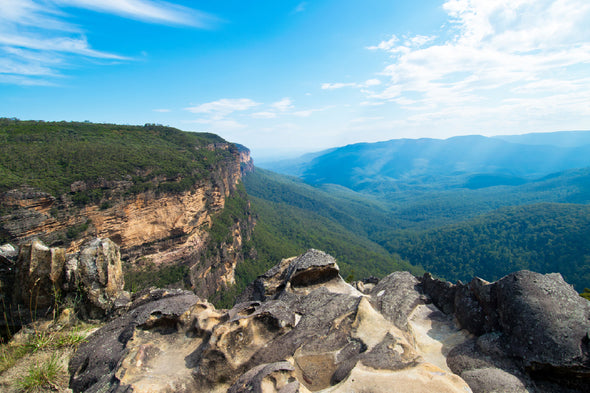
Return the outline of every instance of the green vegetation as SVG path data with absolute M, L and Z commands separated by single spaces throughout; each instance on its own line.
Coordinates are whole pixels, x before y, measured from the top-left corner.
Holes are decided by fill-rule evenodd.
M 23 121 L 0 118 L 0 192 L 19 187 L 25 184 L 56 196 L 70 192 L 70 185 L 77 181 L 84 181 L 97 186 L 74 193 L 72 199 L 78 205 L 98 202 L 104 197 L 100 182 L 112 180 L 132 180 L 134 184 L 129 193 L 152 189 L 169 192 L 180 192 L 188 189 L 196 182 L 210 176 L 211 169 L 232 155 L 233 144 L 228 150 L 207 148 L 211 144 L 225 142 L 214 134 L 185 132 L 173 128 L 155 125 L 137 126 L 67 122 L 45 122 Z M 167 180 L 155 183 L 153 179 L 163 177 Z
M 59 390 L 58 383 L 58 379 L 65 371 L 58 356 L 54 354 L 47 361 L 37 364 L 32 365 L 27 371 L 25 375 L 18 377 L 16 384 L 21 392 L 40 392 L 46 390 Z
M 156 287 L 163 288 L 173 285 L 174 287 L 189 288 L 188 279 L 189 267 L 185 265 L 167 265 L 158 267 L 152 261 L 135 266 L 125 263 L 123 267 L 125 280 L 125 290 L 132 292 L 136 292 L 142 289 L 154 286 Z
M 5 344 L 0 344 L 0 373 L 1 373 L 10 368 L 20 359 L 29 353 L 29 352 L 26 346 L 9 346 Z
M 495 280 L 513 271 L 524 269 L 545 273 L 560 272 L 566 281 L 580 289 L 590 280 L 590 205 L 550 204 L 546 203 L 503 208 L 487 214 L 455 224 L 424 231 L 407 231 L 382 235 L 384 247 L 401 255 L 411 261 L 420 261 L 426 270 L 451 280 L 468 280 L 475 276 L 479 276 L 487 280 Z
M 590 288 L 585 288 L 583 292 L 580 295 L 584 298 L 590 301 Z
M 383 275 L 400 268 L 419 272 L 422 268 L 448 280 L 469 280 L 474 276 L 495 280 L 515 270 L 528 269 L 543 273 L 560 272 L 568 282 L 580 290 L 590 279 L 590 206 L 561 203 L 533 203 L 545 200 L 588 200 L 589 194 L 583 186 L 590 172 L 584 169 L 569 171 L 516 187 L 496 187 L 474 190 L 464 189 L 400 191 L 388 200 L 334 186 L 311 187 L 297 179 L 258 169 L 244 180 L 252 198 L 253 210 L 259 215 L 252 246 L 259 252 L 256 264 L 238 266 L 238 273 L 252 279 L 260 268 L 271 266 L 282 257 L 297 255 L 310 247 L 322 249 L 336 256 L 346 278 L 351 272 L 356 279 L 372 275 Z M 409 267 L 401 258 L 419 268 Z
M 66 348 L 75 348 L 85 340 L 89 333 L 92 326 L 76 327 L 69 330 L 54 332 L 40 330 L 36 330 L 32 333 L 28 334 L 23 344 L 0 344 L 0 374 L 10 368 L 20 359 L 27 355 L 39 352 L 51 352 Z
M 252 208 L 257 218 L 257 222 L 252 239 L 252 248 L 257 252 L 256 261 L 237 266 L 236 274 L 240 279 L 249 282 L 259 274 L 274 265 L 283 258 L 299 255 L 309 248 L 320 249 L 334 256 L 340 265 L 342 276 L 359 279 L 373 275 L 382 276 L 397 270 L 410 270 L 420 275 L 423 269 L 411 265 L 369 239 L 367 235 L 379 229 L 387 228 L 389 223 L 385 208 L 380 204 L 361 197 L 354 193 L 348 193 L 343 190 L 338 193 L 330 193 L 316 189 L 300 181 L 257 168 L 256 171 L 245 178 L 245 184 L 252 201 Z

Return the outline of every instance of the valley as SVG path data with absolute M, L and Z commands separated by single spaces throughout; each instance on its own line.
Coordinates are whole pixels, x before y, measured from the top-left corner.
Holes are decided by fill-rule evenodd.
M 590 196 L 590 169 L 585 162 L 590 156 L 590 145 L 586 145 L 588 132 L 566 133 L 545 134 L 544 140 L 571 140 L 583 142 L 554 147 L 535 144 L 535 139 L 520 135 L 519 143 L 506 142 L 498 138 L 472 137 L 458 137 L 445 140 L 397 140 L 381 143 L 351 145 L 272 164 L 283 176 L 258 169 L 244 182 L 250 194 L 276 203 L 279 199 L 285 211 L 296 208 L 314 212 L 337 222 L 359 237 L 420 269 L 424 269 L 451 281 L 464 280 L 475 275 L 488 280 L 498 279 L 514 270 L 529 269 L 545 273 L 558 271 L 581 292 L 590 285 L 590 227 L 588 219 Z M 273 190 L 272 195 L 264 196 L 264 189 Z M 256 176 L 265 181 L 264 185 L 257 184 Z M 407 145 L 414 149 L 408 152 Z

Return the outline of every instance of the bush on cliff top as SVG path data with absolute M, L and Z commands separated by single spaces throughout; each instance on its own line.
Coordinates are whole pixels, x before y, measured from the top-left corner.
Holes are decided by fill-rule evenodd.
M 162 186 L 173 191 L 180 187 L 185 189 L 198 180 L 209 177 L 209 170 L 221 161 L 232 156 L 233 144 L 228 150 L 207 148 L 210 144 L 226 142 L 215 134 L 186 132 L 169 127 L 153 125 L 138 126 L 71 122 L 51 122 L 23 121 L 0 118 L 0 192 L 26 185 L 55 195 L 70 192 L 70 185 L 76 181 L 117 180 L 132 179 L 136 185 L 158 176 L 178 179 L 178 181 L 163 183 Z M 183 183 L 182 179 L 190 179 L 190 184 Z

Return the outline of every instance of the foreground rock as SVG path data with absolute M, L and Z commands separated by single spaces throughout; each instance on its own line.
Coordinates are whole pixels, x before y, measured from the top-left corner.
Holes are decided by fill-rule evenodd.
M 129 294 L 124 291 L 124 281 L 119 248 L 112 240 L 97 238 L 81 246 L 81 250 L 74 254 L 66 255 L 66 249 L 57 247 L 48 247 L 36 239 L 21 245 L 17 255 L 6 246 L 2 248 L 9 251 L 0 256 L 0 297 L 2 301 L 4 316 L 0 321 L 0 333 L 6 337 L 10 337 L 23 325 L 42 318 L 51 317 L 56 319 L 64 308 L 73 308 L 81 319 L 106 319 L 116 313 L 117 309 L 124 309 L 129 301 Z
M 558 392 L 587 391 L 589 309 L 559 276 L 519 272 L 491 284 L 478 279 L 468 286 L 447 284 L 427 276 L 420 280 L 405 272 L 396 272 L 382 279 L 349 285 L 338 275 L 338 266 L 334 258 L 320 251 L 311 250 L 299 257 L 284 260 L 252 283 L 231 310 L 218 310 L 190 293 L 181 291 L 148 291 L 136 296 L 128 313 L 108 324 L 82 345 L 70 363 L 71 387 L 74 392 L 355 392 Z M 559 311 L 551 307 L 553 303 L 563 305 Z
M 493 283 L 488 283 L 480 279 L 474 279 L 467 285 L 460 283 L 453 285 L 436 280 L 428 275 L 423 278 L 424 291 L 430 295 L 434 302 L 449 313 L 454 313 L 461 326 L 473 333 L 475 337 L 450 351 L 447 362 L 452 370 L 466 380 L 475 392 L 502 392 L 506 391 L 523 392 L 590 392 L 590 302 L 579 296 L 573 288 L 565 282 L 560 274 L 540 274 L 528 271 L 520 271 L 509 275 Z
M 438 332 L 442 338 L 454 343 L 465 342 L 467 336 L 454 327 L 452 319 L 426 303 L 427 299 L 420 293 L 418 280 L 408 274 L 394 274 L 368 294 L 363 294 L 343 281 L 334 258 L 320 251 L 311 250 L 301 256 L 284 261 L 257 280 L 241 298 L 241 302 L 229 311 L 217 310 L 207 302 L 192 300 L 187 294 L 168 295 L 154 301 L 136 300 L 128 314 L 110 323 L 82 346 L 70 364 L 71 386 L 74 392 L 311 392 L 345 392 L 356 391 L 389 392 L 394 385 L 404 392 L 470 392 L 467 383 L 450 371 L 441 353 L 441 345 L 437 348 L 426 334 L 417 336 L 413 332 L 414 328 Z M 160 302 L 166 299 L 175 307 L 173 311 L 165 309 Z M 438 318 L 436 322 L 426 321 L 433 313 Z

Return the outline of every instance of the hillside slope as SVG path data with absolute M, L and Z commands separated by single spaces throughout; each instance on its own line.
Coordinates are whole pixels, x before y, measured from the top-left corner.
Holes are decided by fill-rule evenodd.
M 252 209 L 256 216 L 257 223 L 252 236 L 252 245 L 257 251 L 257 275 L 263 272 L 262 268 L 269 268 L 278 260 L 304 251 L 309 248 L 322 248 L 336 257 L 343 271 L 344 277 L 360 279 L 373 275 L 381 276 L 395 270 L 409 270 L 419 274 L 422 270 L 409 264 L 369 239 L 369 233 L 390 228 L 393 224 L 386 208 L 381 204 L 352 193 L 329 193 L 310 186 L 294 178 L 287 177 L 257 168 L 254 172 L 247 175 L 243 181 L 252 201 Z M 245 282 L 254 279 L 256 274 L 247 276 Z
M 240 191 L 241 165 L 250 165 L 247 151 L 212 134 L 184 132 L 173 128 L 152 125 L 140 126 L 61 122 L 53 123 L 1 119 L 0 125 L 0 243 L 8 242 L 16 244 L 38 237 L 47 245 L 65 247 L 69 253 L 75 252 L 87 240 L 94 237 L 110 238 L 120 246 L 129 273 L 147 273 L 135 280 L 131 274 L 128 283 L 133 290 L 159 281 L 160 286 L 174 282 L 194 287 L 201 296 L 208 296 L 223 286 L 233 284 L 235 267 L 242 259 L 241 244 L 248 238 L 253 224 L 248 219 L 247 210 L 239 218 L 228 220 L 223 216 L 228 201 L 248 200 L 244 191 Z M 215 223 L 221 219 L 231 227 L 220 231 Z M 230 236 L 218 236 L 225 231 Z
M 543 273 L 560 272 L 567 282 L 572 284 L 581 292 L 590 282 L 590 206 L 584 205 L 542 203 L 538 204 L 503 208 L 487 214 L 456 224 L 419 232 L 391 232 L 382 238 L 384 246 L 391 251 L 395 251 L 412 262 L 420 262 L 426 270 L 444 277 L 463 280 L 478 276 L 490 281 L 500 278 L 509 272 L 525 269 Z

